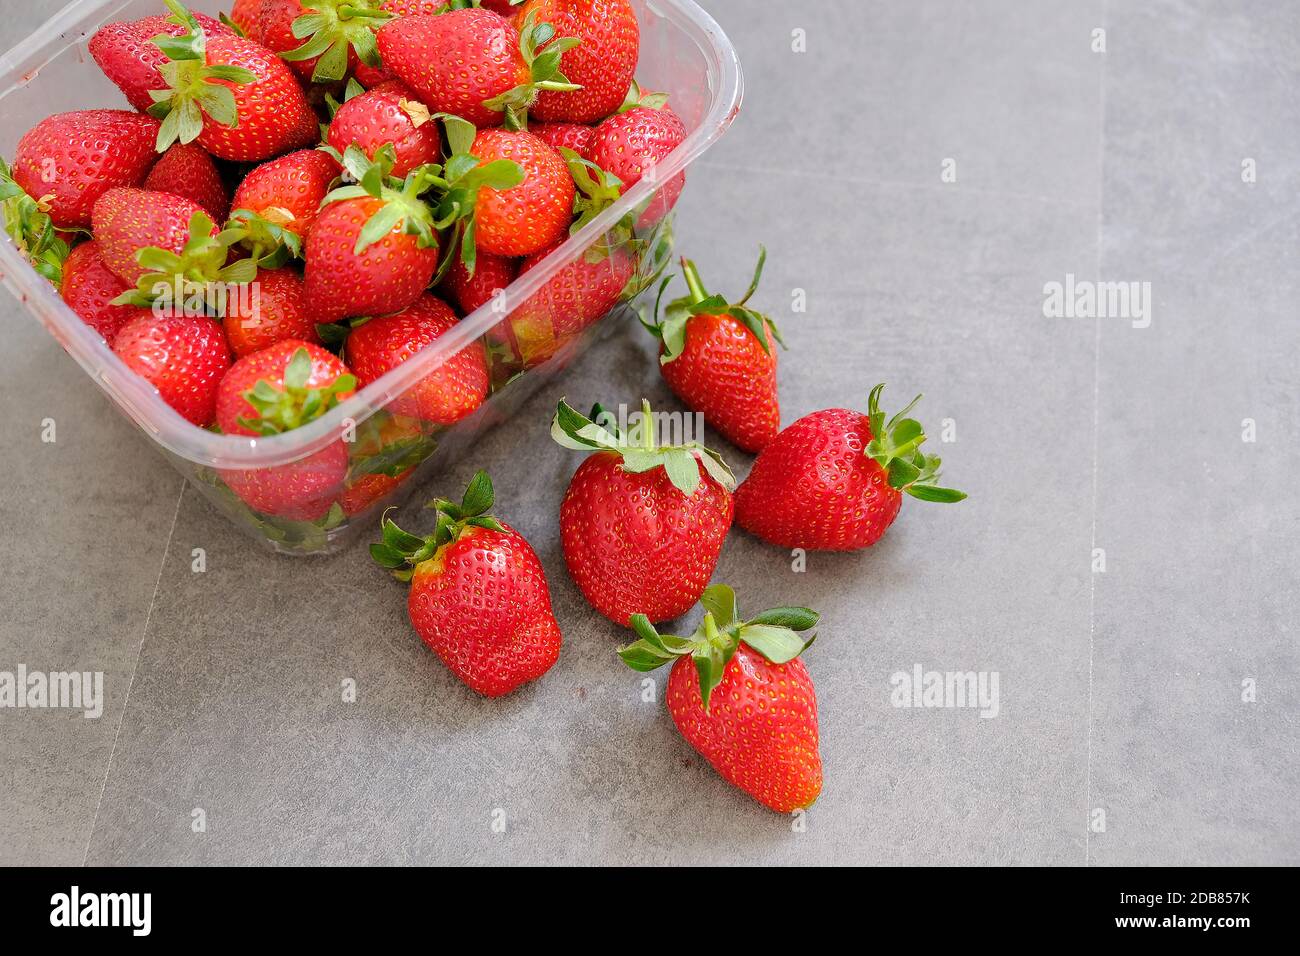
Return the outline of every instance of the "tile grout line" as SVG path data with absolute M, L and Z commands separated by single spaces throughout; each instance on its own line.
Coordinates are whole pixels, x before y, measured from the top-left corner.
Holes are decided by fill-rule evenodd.
M 1099 488 L 1100 333 L 1101 321 L 1099 313 L 1095 318 L 1094 337 L 1092 453 L 1091 537 L 1089 607 L 1088 674 L 1086 727 L 1085 814 L 1085 868 L 1091 865 L 1091 783 L 1094 692 L 1093 688 L 1096 621 L 1096 587 L 1097 571 L 1091 565 L 1097 544 L 1097 519 Z M 1103 53 L 1099 71 L 1099 126 L 1096 267 L 1097 280 L 1101 281 L 1103 246 L 1105 148 L 1106 86 L 1105 53 Z M 1107 18 L 1107 1 L 1101 0 L 1101 27 L 1105 30 Z
M 182 479 L 181 488 L 176 501 L 172 519 L 146 617 L 143 625 L 132 672 L 103 779 L 101 789 L 81 865 L 85 868 L 105 793 L 107 783 L 115 757 L 117 748 L 142 654 L 142 650 L 159 592 L 161 581 L 174 533 L 187 481 Z

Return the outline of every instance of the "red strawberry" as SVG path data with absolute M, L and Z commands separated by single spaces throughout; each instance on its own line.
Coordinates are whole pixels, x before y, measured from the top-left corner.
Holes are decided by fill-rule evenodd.
M 137 186 L 143 181 L 157 157 L 153 147 L 160 125 L 152 118 L 121 110 L 84 110 L 50 116 L 25 133 L 17 146 L 11 177 L 32 199 L 40 201 L 57 229 L 88 228 L 95 203 L 106 191 L 119 186 Z
M 565 345 L 602 318 L 618 303 L 635 272 L 636 260 L 624 245 L 609 249 L 594 248 L 565 263 L 553 277 L 512 311 L 507 322 L 491 329 L 490 337 L 509 346 L 511 355 L 525 368 L 530 368 L 551 358 Z M 524 259 L 520 271 L 521 277 L 537 266 L 553 251 L 553 246 Z
M 74 248 L 63 265 L 60 295 L 74 312 L 101 335 L 111 346 L 120 329 L 134 319 L 152 315 L 150 310 L 139 306 L 111 304 L 113 299 L 127 291 L 129 287 L 105 265 L 100 254 L 98 243 L 92 240 L 81 244 Z
M 390 17 L 375 0 L 310 0 L 306 6 L 299 0 L 263 0 L 259 21 L 261 42 L 289 62 L 303 79 L 321 83 L 339 82 L 357 63 L 365 63 L 374 69 L 380 65 L 374 30 Z
M 378 412 L 359 425 L 346 484 L 339 503 L 345 515 L 354 516 L 387 497 L 412 476 L 415 468 L 432 454 L 436 446 L 434 439 L 426 432 L 427 427 L 420 420 L 386 412 Z
M 318 123 L 292 70 L 280 58 L 259 43 L 228 33 L 208 35 L 199 22 L 175 0 L 164 0 L 188 32 L 182 36 L 163 39 L 158 42 L 171 61 L 162 67 L 166 88 L 150 94 L 157 101 L 149 111 L 162 119 L 157 148 L 163 149 L 175 141 L 187 143 L 195 140 L 215 158 L 247 162 L 261 161 L 316 141 L 319 135 Z
M 643 402 L 638 434 L 628 439 L 598 405 L 588 419 L 561 400 L 552 425 L 552 435 L 563 447 L 592 452 L 572 477 L 560 509 L 561 541 L 571 577 L 594 608 L 614 622 L 627 627 L 632 614 L 642 613 L 654 622 L 676 618 L 696 604 L 710 579 L 732 520 L 734 478 L 719 455 L 695 443 L 662 447 L 654 441 L 654 420 L 648 402 Z
M 144 189 L 169 193 L 189 199 L 204 208 L 216 223 L 224 222 L 229 211 L 230 198 L 220 174 L 208 153 L 198 145 L 175 143 L 158 160 L 142 184 Z
M 772 608 L 747 621 L 738 620 L 734 592 L 724 584 L 707 588 L 700 603 L 707 610 L 701 625 L 687 638 L 659 634 L 644 615 L 634 615 L 632 624 L 640 639 L 618 651 L 625 662 L 637 671 L 649 671 L 673 661 L 665 702 L 680 733 L 725 779 L 771 809 L 784 814 L 810 806 L 821 793 L 822 777 L 815 689 L 806 669 L 797 656 L 812 643 L 815 634 L 805 639 L 798 634 L 817 625 L 819 614 L 803 607 Z
M 255 167 L 236 188 L 231 207 L 232 225 L 244 231 L 242 246 L 264 264 L 273 267 L 301 254 L 302 242 L 314 223 L 322 202 L 339 176 L 340 168 L 336 161 L 322 150 L 299 150 Z
M 443 283 L 444 292 L 458 305 L 462 315 L 467 315 L 492 300 L 495 295 L 509 286 L 517 274 L 518 266 L 516 260 L 479 251 L 477 255 L 475 270 L 472 277 L 460 257 L 454 257 Z
M 501 696 L 546 673 L 558 658 L 562 637 L 553 613 L 545 575 L 536 554 L 520 534 L 487 514 L 494 498 L 490 479 L 480 470 L 472 480 L 460 506 L 442 498 L 435 503 L 438 515 L 437 531 L 425 539 L 402 531 L 388 518 L 383 521 L 383 541 L 370 546 L 373 558 L 400 580 L 409 581 L 408 614 L 417 633 L 457 677 L 478 693 L 491 697 Z
M 936 486 L 940 459 L 917 450 L 926 438 L 920 423 L 906 416 L 921 396 L 887 422 L 877 403 L 884 385 L 877 385 L 871 392 L 867 415 L 845 409 L 831 409 L 808 414 L 782 431 L 759 455 L 749 476 L 736 493 L 737 523 L 766 541 L 787 548 L 848 551 L 866 547 L 878 541 L 898 515 L 902 491 L 925 501 L 956 502 L 966 497 L 963 492 Z
M 691 409 L 700 412 L 729 442 L 746 451 L 758 452 L 774 439 L 781 427 L 777 387 L 777 356 L 775 345 L 782 340 L 773 320 L 745 306 L 758 286 L 765 258 L 763 247 L 748 291 L 733 305 L 720 296 L 706 293 L 693 262 L 682 259 L 682 269 L 690 291 L 687 296 L 668 304 L 663 321 L 646 327 L 661 340 L 660 371 L 673 392 Z
M 507 122 L 517 129 L 526 125 L 526 111 L 541 90 L 575 90 L 558 72 L 559 56 L 537 51 L 538 44 L 551 40 L 551 49 L 561 51 L 573 46 L 574 38 L 553 39 L 555 31 L 545 24 L 519 31 L 503 17 L 486 9 L 467 8 L 450 10 L 435 16 L 421 14 L 397 17 L 380 28 L 377 41 L 384 65 L 403 80 L 433 112 L 456 115 L 481 128 Z
M 287 340 L 237 360 L 221 381 L 217 399 L 217 423 L 226 434 L 275 435 L 309 423 L 352 394 L 356 380 L 339 359 L 318 346 L 303 341 Z M 342 437 L 304 458 L 281 465 L 250 469 L 223 469 L 220 476 L 236 495 L 257 512 L 296 521 L 315 521 L 327 515 L 341 489 L 348 470 L 348 452 Z
M 595 137 L 595 127 L 575 123 L 556 122 L 552 123 L 531 123 L 528 130 L 542 140 L 558 152 L 564 149 L 569 149 L 581 156 L 585 156 Z
M 502 191 L 485 184 L 478 192 L 475 216 L 477 245 L 483 251 L 502 256 L 528 256 L 565 238 L 572 216 L 575 188 L 564 158 L 530 132 L 495 129 L 481 130 L 474 139 L 471 153 L 486 164 L 498 159 L 517 163 L 523 169 L 523 182 Z
M 230 21 L 234 23 L 248 38 L 262 43 L 260 19 L 263 0 L 234 0 L 229 16 Z
M 329 125 L 327 141 L 341 156 L 350 145 L 356 145 L 373 161 L 380 146 L 393 143 L 396 159 L 390 175 L 402 178 L 418 166 L 439 161 L 441 153 L 441 137 L 436 123 L 431 123 L 428 108 L 417 101 L 409 90 L 398 82 L 355 95 L 341 105 Z
M 630 0 L 530 0 L 518 9 L 521 22 L 531 18 L 534 22 L 551 24 L 559 35 L 577 37 L 580 43 L 563 53 L 559 65 L 567 81 L 582 88 L 566 92 L 541 91 L 530 110 L 540 120 L 591 123 L 607 117 L 618 109 L 627 95 L 638 59 L 639 28 Z
M 363 388 L 409 359 L 455 327 L 458 321 L 454 312 L 438 298 L 425 293 L 401 313 L 365 320 L 348 334 L 345 349 L 346 359 Z M 390 403 L 390 410 L 396 414 L 414 417 L 435 425 L 451 425 L 476 411 L 486 397 L 490 385 L 483 344 L 475 339 L 443 362 L 431 373 L 407 389 Z
M 610 117 L 598 125 L 585 157 L 620 180 L 624 191 L 635 185 L 686 138 L 686 127 L 671 109 L 665 105 L 658 108 L 636 106 Z M 662 219 L 674 205 L 684 186 L 685 176 L 683 171 L 662 184 L 638 220 L 638 225 L 647 228 Z
M 160 70 L 169 62 L 168 56 L 153 39 L 164 36 L 177 37 L 185 35 L 188 28 L 163 15 L 155 15 L 133 21 L 122 21 L 106 24 L 93 35 L 88 44 L 89 52 L 105 74 L 123 93 L 134 109 L 143 112 L 149 110 L 155 103 L 150 91 L 165 89 L 168 85 Z M 232 35 L 233 31 L 218 21 L 203 14 L 195 13 L 194 17 L 208 36 Z
M 139 262 L 137 255 L 143 249 L 154 247 L 178 255 L 182 254 L 191 238 L 191 226 L 196 215 L 202 216 L 210 234 L 215 237 L 218 230 L 201 206 L 191 200 L 171 194 L 130 188 L 118 188 L 107 191 L 96 203 L 93 214 L 93 229 L 104 263 L 126 283 L 133 286 L 144 276 L 155 270 Z
M 220 325 L 211 318 L 179 314 L 155 315 L 146 313 L 132 320 L 119 331 L 113 342 L 113 351 L 131 370 L 154 385 L 165 402 L 191 423 L 203 428 L 214 422 L 218 388 L 224 375 L 231 366 L 230 352 Z
M 288 268 L 260 269 L 246 299 L 238 297 L 227 307 L 224 323 L 227 338 L 236 357 L 241 358 L 286 340 L 297 340 L 319 345 L 321 341 L 311 314 L 306 307 L 302 280 L 295 270 Z

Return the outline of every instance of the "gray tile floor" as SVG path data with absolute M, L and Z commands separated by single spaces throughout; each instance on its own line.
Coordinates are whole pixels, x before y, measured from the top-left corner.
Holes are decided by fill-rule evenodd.
M 802 7 L 715 0 L 707 5 L 741 50 L 747 105 L 729 135 L 694 168 L 678 221 L 682 248 L 719 289 L 743 287 L 758 239 L 770 249 L 760 304 L 786 320 L 781 389 L 786 420 L 828 405 L 859 405 L 879 379 L 898 400 L 924 389 L 922 416 L 936 433 L 951 419 L 948 475 L 972 497 L 949 509 L 912 502 L 883 543 L 857 556 L 814 555 L 799 575 L 786 555 L 736 531 L 717 571 L 751 608 L 771 600 L 819 607 L 826 626 L 807 660 L 819 690 L 827 786 L 800 829 L 728 788 L 697 758 L 612 652 L 620 632 L 591 613 L 566 577 L 556 538 L 556 503 L 577 460 L 551 445 L 544 426 L 556 398 L 670 401 L 637 328 L 620 330 L 426 491 L 459 489 L 478 466 L 495 475 L 501 514 L 532 539 L 546 566 L 567 644 L 545 680 L 501 701 L 479 700 L 452 678 L 409 631 L 400 588 L 371 568 L 363 547 L 325 561 L 299 562 L 256 553 L 120 420 L 73 364 L 12 299 L 1 303 L 8 347 L 0 352 L 8 408 L 0 433 L 10 464 L 1 494 L 0 668 L 104 671 L 104 715 L 0 709 L 0 863 L 473 862 L 1298 863 L 1297 618 L 1299 356 L 1300 10 L 1269 2 L 812 2 Z M 998 673 L 999 713 L 891 706 L 891 674 L 923 669 Z M 1085 280 L 1150 282 L 1150 327 L 1119 318 L 1044 318 L 1044 283 Z M 0 24 L 0 47 L 27 35 L 43 14 L 23 6 Z M 340 702 L 342 679 L 358 682 L 357 703 Z M 45 417 L 57 420 L 57 443 L 39 441 Z M 207 550 L 207 572 L 190 570 L 194 547 Z M 807 313 L 789 315 L 795 289 L 807 294 Z M 792 52 L 792 30 L 803 30 L 808 52 Z

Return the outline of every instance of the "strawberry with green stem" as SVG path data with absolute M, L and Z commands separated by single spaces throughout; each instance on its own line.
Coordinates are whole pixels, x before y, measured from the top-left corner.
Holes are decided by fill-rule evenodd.
M 196 143 L 185 144 L 175 143 L 164 152 L 142 183 L 142 189 L 169 193 L 191 200 L 204 208 L 215 222 L 224 222 L 230 209 L 230 197 L 220 173 L 209 154 Z
M 166 88 L 149 91 L 154 102 L 148 113 L 162 121 L 156 148 L 162 151 L 174 142 L 197 142 L 215 157 L 238 161 L 261 161 L 313 142 L 318 136 L 318 123 L 294 74 L 284 62 L 260 44 L 232 33 L 208 36 L 200 22 L 176 0 L 165 0 L 175 22 L 188 29 L 182 36 L 162 35 L 152 40 L 169 58 L 160 68 Z
M 551 23 L 556 31 L 577 38 L 563 54 L 558 63 L 568 81 L 577 86 L 576 90 L 563 91 L 541 90 L 532 107 L 533 114 L 541 120 L 585 123 L 598 122 L 616 111 L 626 96 L 634 74 L 639 52 L 639 26 L 630 0 L 527 0 L 516 15 L 522 22 Z M 550 46 L 543 46 L 543 50 L 550 54 Z
M 667 96 L 655 93 L 642 93 L 634 83 L 623 108 L 597 125 L 585 156 L 619 179 L 625 192 L 646 176 L 659 176 L 655 167 L 685 140 L 687 134 L 685 124 L 667 104 Z M 637 219 L 638 228 L 649 228 L 665 217 L 675 204 L 684 186 L 686 173 L 681 172 L 661 184 Z
M 138 20 L 110 22 L 98 29 L 88 42 L 88 51 L 105 75 L 118 87 L 134 109 L 143 113 L 156 102 L 150 93 L 167 86 L 160 69 L 168 63 L 168 56 L 155 41 L 163 36 L 180 37 L 188 32 L 189 26 L 165 14 L 149 16 Z M 194 18 L 208 37 L 233 34 L 233 27 L 200 13 L 193 13 Z
M 436 449 L 437 441 L 426 424 L 417 419 L 381 411 L 358 425 L 346 482 L 338 501 L 345 515 L 355 516 L 390 494 L 411 477 L 415 468 L 431 456 Z
M 260 12 L 259 24 L 261 42 L 281 56 L 303 79 L 318 83 L 340 82 L 360 61 L 375 70 L 381 66 L 376 31 L 393 16 L 374 0 L 264 0 Z
M 640 419 L 631 435 L 625 435 L 599 405 L 587 418 L 561 400 L 551 426 L 552 438 L 561 446 L 590 453 L 571 479 L 560 509 L 561 542 L 571 577 L 592 606 L 615 623 L 627 627 L 632 614 L 642 613 L 654 622 L 676 618 L 699 601 L 715 567 L 732 519 L 735 478 L 719 454 L 697 444 L 658 445 L 650 403 L 643 400 Z
M 867 414 L 840 408 L 814 412 L 789 425 L 762 451 L 736 495 L 736 519 L 742 527 L 766 541 L 787 548 L 845 551 L 869 547 L 881 538 L 899 514 L 903 493 L 924 501 L 951 503 L 966 498 L 963 492 L 937 485 L 941 460 L 919 450 L 926 437 L 922 424 L 908 416 L 922 396 L 918 395 L 905 409 L 887 420 L 878 403 L 884 384 L 879 384 L 870 393 Z
M 63 282 L 65 261 L 69 258 L 69 245 L 56 228 L 50 215 L 50 204 L 33 198 L 12 179 L 8 165 L 0 158 L 0 213 L 4 218 L 5 230 L 20 254 L 36 272 L 57 286 Z M 93 327 L 97 324 L 87 319 Z
M 543 675 L 557 660 L 563 638 L 553 612 L 543 567 L 529 543 L 512 528 L 488 514 L 494 503 L 493 485 L 485 472 L 478 471 L 459 504 L 443 498 L 430 503 L 437 516 L 434 532 L 425 538 L 404 531 L 386 516 L 382 523 L 382 541 L 371 546 L 372 559 L 399 580 L 409 582 L 408 615 L 417 633 L 459 679 L 480 694 L 495 698 Z
M 243 230 L 240 245 L 261 267 L 274 268 L 301 256 L 303 242 L 315 221 L 322 202 L 339 178 L 341 165 L 322 150 L 305 148 L 259 165 L 249 172 L 236 189 L 231 203 L 232 213 L 227 228 Z
M 660 371 L 670 388 L 690 409 L 703 413 L 710 424 L 734 445 L 748 452 L 760 452 L 777 434 L 781 426 L 777 384 L 777 344 L 785 345 L 774 320 L 746 305 L 757 289 L 765 261 L 765 250 L 762 245 L 751 283 L 742 297 L 734 303 L 706 291 L 693 262 L 683 258 L 680 265 L 689 291 L 686 296 L 668 303 L 656 323 L 642 322 L 660 341 Z M 660 285 L 661 298 L 669 279 Z
M 620 657 L 636 671 L 647 672 L 672 662 L 666 698 L 667 709 L 683 737 L 728 781 L 774 811 L 785 813 L 810 806 L 821 793 L 822 779 L 816 696 L 813 683 L 799 655 L 811 645 L 816 634 L 804 637 L 820 620 L 816 612 L 804 607 L 777 607 L 742 621 L 737 613 L 735 595 L 730 587 L 720 584 L 706 588 L 700 602 L 706 612 L 698 628 L 688 637 L 660 634 L 644 614 L 634 615 L 630 621 L 639 639 L 619 650 Z
M 341 163 L 343 154 L 350 145 L 357 145 L 371 160 L 383 144 L 393 144 L 395 160 L 391 175 L 401 178 L 418 166 L 440 161 L 441 137 L 436 123 L 432 122 L 428 108 L 416 100 L 411 92 L 398 81 L 366 91 L 353 81 L 349 81 L 346 99 L 333 113 L 326 135 L 330 154 Z

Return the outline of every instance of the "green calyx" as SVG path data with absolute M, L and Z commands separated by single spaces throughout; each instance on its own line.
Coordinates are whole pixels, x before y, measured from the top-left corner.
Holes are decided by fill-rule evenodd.
M 448 154 L 439 183 L 443 193 L 434 206 L 435 227 L 440 230 L 451 229 L 451 239 L 435 280 L 440 281 L 450 267 L 454 256 L 459 256 L 469 275 L 473 276 L 476 266 L 476 213 L 479 190 L 484 187 L 500 190 L 512 189 L 524 181 L 524 170 L 517 162 L 501 159 L 485 163 L 471 152 L 476 133 L 475 126 L 462 118 L 448 114 L 438 114 L 445 126 Z
M 372 67 L 380 67 L 380 58 L 376 38 L 376 30 L 393 15 L 382 10 L 376 0 L 302 0 L 301 6 L 310 12 L 302 14 L 293 21 L 291 28 L 293 35 L 304 42 L 298 48 L 279 54 L 285 61 L 298 62 L 319 57 L 311 76 L 312 82 L 327 83 L 341 81 L 348 72 L 349 50 L 355 51 L 358 59 Z
M 672 301 L 663 307 L 663 316 L 660 320 L 660 303 L 671 276 L 661 283 L 655 306 L 655 322 L 649 322 L 643 319 L 642 324 L 665 345 L 660 358 L 661 365 L 675 360 L 684 350 L 687 326 L 693 316 L 703 314 L 715 315 L 726 314 L 737 320 L 752 333 L 766 353 L 770 351 L 767 333 L 784 348 L 785 344 L 776 323 L 768 316 L 747 307 L 747 303 L 757 289 L 765 262 L 766 249 L 760 244 L 760 252 L 750 284 L 743 296 L 733 304 L 719 294 L 711 294 L 706 291 L 694 263 L 684 257 L 681 261 L 682 273 L 688 288 L 688 294 Z
M 938 456 L 929 456 L 920 451 L 919 447 L 926 439 L 922 425 L 914 419 L 906 417 L 921 399 L 920 394 L 901 411 L 886 422 L 885 413 L 879 410 L 879 397 L 885 385 L 881 383 L 873 388 L 869 397 L 868 414 L 872 440 L 868 443 L 865 454 L 887 472 L 890 486 L 921 500 L 945 503 L 957 502 L 968 496 L 962 491 L 936 486 L 941 460 Z
M 729 492 L 734 491 L 736 484 L 733 473 L 718 453 L 695 442 L 679 445 L 658 446 L 655 435 L 655 418 L 648 401 L 642 400 L 639 419 L 625 432 L 620 429 L 615 416 L 599 405 L 594 406 L 590 417 L 584 416 L 561 399 L 552 422 L 551 433 L 553 440 L 565 448 L 589 452 L 612 451 L 621 456 L 624 471 L 640 474 L 662 466 L 674 486 L 689 498 L 702 483 L 697 462 L 703 465 L 709 476 Z
M 560 60 L 564 52 L 579 45 L 581 41 L 576 37 L 556 37 L 554 27 L 549 23 L 535 23 L 535 13 L 530 11 L 520 29 L 520 52 L 530 71 L 530 81 L 499 95 L 483 101 L 483 106 L 490 110 L 505 112 L 504 125 L 509 130 L 522 130 L 527 128 L 527 113 L 540 91 L 574 91 L 582 88 L 572 83 L 559 71 Z
M 167 84 L 167 89 L 149 91 L 155 102 L 147 112 L 162 121 L 156 143 L 157 150 L 163 153 L 173 142 L 190 143 L 202 133 L 205 117 L 220 125 L 233 128 L 239 124 L 238 110 L 233 91 L 218 80 L 241 85 L 257 82 L 258 76 L 245 68 L 222 64 L 208 65 L 206 61 L 206 37 L 197 19 L 176 0 L 164 0 L 174 16 L 168 18 L 188 31 L 177 38 L 164 33 L 151 40 L 167 55 L 169 61 L 160 67 L 160 72 Z
M 294 352 L 285 368 L 282 386 L 278 386 L 265 379 L 259 380 L 254 387 L 242 393 L 243 398 L 256 410 L 256 417 L 241 417 L 237 420 L 240 425 L 267 436 L 283 433 L 302 426 L 316 419 L 338 404 L 341 395 L 354 391 L 357 383 L 355 376 L 348 374 L 340 375 L 325 387 L 309 387 L 313 360 L 305 348 L 299 348 Z
M 734 590 L 725 584 L 715 584 L 705 590 L 699 602 L 706 612 L 698 628 L 688 637 L 660 634 L 644 614 L 633 614 L 629 622 L 639 639 L 617 650 L 623 661 L 634 670 L 646 672 L 689 655 L 698 672 L 701 695 L 705 711 L 709 710 L 711 695 L 723 678 L 726 667 L 742 642 L 774 664 L 784 664 L 793 660 L 812 644 L 816 635 L 800 636 L 818 625 L 819 613 L 804 607 L 780 607 L 767 610 L 746 621 L 738 618 Z
M 416 566 L 435 556 L 439 549 L 456 540 L 467 528 L 481 528 L 501 532 L 506 529 L 488 513 L 494 502 L 494 490 L 490 479 L 485 471 L 476 472 L 459 505 L 448 499 L 436 499 L 425 506 L 436 511 L 437 518 L 434 532 L 424 538 L 401 530 L 386 514 L 381 521 L 382 541 L 369 546 L 373 561 L 391 572 L 398 580 L 409 581 Z
M 613 174 L 605 171 L 598 165 L 582 157 L 575 151 L 563 146 L 559 151 L 565 160 L 576 188 L 573 207 L 574 219 L 569 229 L 570 234 L 574 234 L 620 198 L 623 186 L 622 180 Z M 631 233 L 631 216 L 627 216 L 627 225 L 621 224 L 630 239 Z
M 201 292 L 220 286 L 242 285 L 254 281 L 259 264 L 253 259 L 240 259 L 228 263 L 230 247 L 240 240 L 240 233 L 236 230 L 225 230 L 213 236 L 211 219 L 205 212 L 195 212 L 189 220 L 187 241 L 180 254 L 157 247 L 146 247 L 136 251 L 135 260 L 147 272 L 138 279 L 136 288 L 125 291 L 110 302 L 116 305 L 126 304 L 149 307 L 159 300 L 160 285 L 171 287 L 179 280 L 185 289 Z
M 446 186 L 442 167 L 437 164 L 424 164 L 410 171 L 403 181 L 389 175 L 396 160 L 393 144 L 385 144 L 377 152 L 373 162 L 357 145 L 350 145 L 341 158 L 346 171 L 356 182 L 332 190 L 322 201 L 322 207 L 333 202 L 368 197 L 381 200 L 383 204 L 365 223 L 354 246 L 354 252 L 359 255 L 368 247 L 398 228 L 405 234 L 416 236 L 419 248 L 433 247 L 437 244 L 436 225 L 430 207 L 421 197 L 429 190 Z
M 291 260 L 302 257 L 302 236 L 282 224 L 293 221 L 293 215 L 286 210 L 272 207 L 259 213 L 246 209 L 232 210 L 225 229 L 243 249 L 249 252 L 251 260 L 260 268 L 278 268 Z
M 24 259 L 41 275 L 56 286 L 61 285 L 63 264 L 70 251 L 69 245 L 58 233 L 48 213 L 48 197 L 33 198 L 22 189 L 12 177 L 8 164 L 0 157 L 0 211 L 3 215 L 5 230 Z
M 624 113 L 634 108 L 661 109 L 666 106 L 669 98 L 668 93 L 652 92 L 643 92 L 637 82 L 633 79 L 623 102 L 616 113 Z

